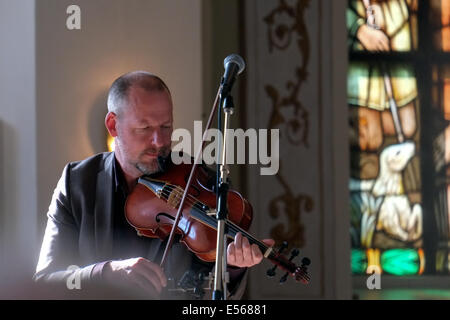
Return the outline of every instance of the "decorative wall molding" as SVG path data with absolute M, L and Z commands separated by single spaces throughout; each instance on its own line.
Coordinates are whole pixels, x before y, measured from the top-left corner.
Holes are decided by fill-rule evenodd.
M 266 280 L 266 271 L 272 264 L 265 262 L 251 270 L 249 293 L 250 299 L 296 299 L 350 297 L 350 285 L 348 220 L 344 221 L 338 217 L 349 213 L 342 196 L 347 185 L 346 177 L 347 168 L 341 171 L 344 175 L 335 175 L 336 166 L 346 161 L 347 145 L 341 143 L 344 153 L 335 148 L 334 138 L 346 136 L 344 132 L 333 132 L 334 120 L 340 120 L 339 130 L 347 130 L 347 119 L 345 115 L 333 118 L 333 107 L 339 103 L 339 109 L 346 110 L 345 95 L 333 102 L 334 84 L 328 75 L 333 65 L 330 65 L 332 37 L 329 33 L 332 28 L 332 1 L 288 0 L 271 0 L 263 1 L 251 0 L 246 2 L 246 56 L 247 66 L 246 116 L 248 128 L 280 129 L 280 167 L 276 176 L 259 176 L 259 168 L 250 167 L 248 171 L 247 189 L 255 214 L 253 232 L 262 238 L 273 237 L 279 246 L 283 241 L 288 241 L 291 248 L 300 248 L 300 256 L 308 256 L 311 260 L 310 273 L 313 281 L 307 286 L 296 283 L 292 279 L 280 287 L 278 282 L 285 272 L 279 271 L 275 278 Z M 345 38 L 345 24 L 336 31 L 342 32 L 343 46 L 342 57 L 346 62 Z M 341 14 L 345 16 L 345 4 L 335 0 L 343 10 Z M 345 82 L 346 75 L 342 73 L 338 84 Z M 343 234 L 347 237 L 336 241 L 336 237 Z M 343 263 L 337 268 L 335 263 L 339 260 Z M 339 289 L 336 282 L 344 282 Z M 300 259 L 296 257 L 296 263 L 300 265 Z M 341 180 L 337 184 L 336 176 Z

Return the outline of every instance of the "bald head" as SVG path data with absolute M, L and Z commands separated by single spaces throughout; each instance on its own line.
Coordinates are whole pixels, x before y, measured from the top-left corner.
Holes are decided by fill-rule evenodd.
M 135 71 L 123 75 L 114 81 L 109 90 L 107 104 L 108 108 L 108 112 L 113 112 L 119 116 L 127 104 L 128 95 L 131 88 L 141 88 L 148 92 L 161 92 L 166 91 L 170 98 L 170 92 L 166 84 L 157 76 L 145 71 Z

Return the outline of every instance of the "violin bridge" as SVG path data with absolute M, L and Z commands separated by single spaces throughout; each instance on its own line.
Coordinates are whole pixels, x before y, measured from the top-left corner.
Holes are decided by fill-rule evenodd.
M 168 205 L 172 206 L 173 208 L 177 208 L 181 201 L 183 193 L 184 193 L 184 189 L 178 186 L 177 186 L 171 190 L 166 200 L 167 200 Z

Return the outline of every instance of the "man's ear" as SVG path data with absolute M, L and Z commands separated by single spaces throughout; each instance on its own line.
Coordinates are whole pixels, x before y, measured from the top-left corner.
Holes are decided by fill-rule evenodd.
M 105 125 L 109 133 L 112 137 L 116 137 L 118 135 L 117 132 L 116 128 L 117 120 L 117 115 L 113 112 L 108 112 L 105 118 Z

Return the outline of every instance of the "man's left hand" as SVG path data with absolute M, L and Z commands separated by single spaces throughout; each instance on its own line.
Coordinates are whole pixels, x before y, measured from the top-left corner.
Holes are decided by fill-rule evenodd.
M 228 245 L 227 254 L 227 261 L 228 265 L 239 267 L 251 267 L 258 264 L 262 261 L 263 255 L 259 247 L 255 244 L 250 245 L 249 240 L 245 237 L 243 237 L 242 233 L 238 232 L 235 237 L 234 241 Z M 272 239 L 264 239 L 263 242 L 270 247 L 274 245 L 275 241 Z

